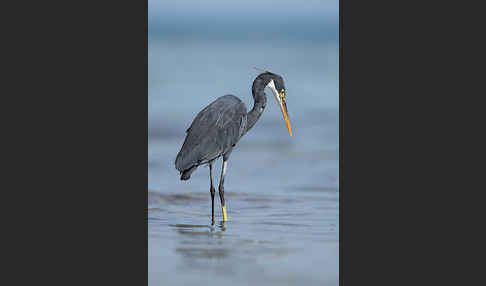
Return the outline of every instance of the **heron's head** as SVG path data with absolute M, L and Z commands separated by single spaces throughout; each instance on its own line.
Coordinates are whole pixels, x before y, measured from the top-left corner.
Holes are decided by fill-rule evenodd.
M 283 78 L 279 75 L 274 73 L 268 72 L 259 75 L 265 79 L 266 87 L 268 87 L 271 91 L 279 104 L 290 136 L 292 136 L 292 132 L 289 119 L 287 107 L 286 102 L 286 92 Z

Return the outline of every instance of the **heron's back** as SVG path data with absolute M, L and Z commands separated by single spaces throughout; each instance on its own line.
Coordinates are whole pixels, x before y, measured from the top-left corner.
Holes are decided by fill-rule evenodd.
M 230 151 L 239 140 L 246 130 L 247 122 L 247 110 L 245 105 L 238 97 L 231 95 L 225 95 L 215 100 L 201 111 L 198 114 L 187 131 L 187 134 L 183 145 L 176 158 L 175 166 L 182 174 L 186 171 L 190 171 L 188 175 L 180 179 L 188 179 L 197 166 L 207 163 Z

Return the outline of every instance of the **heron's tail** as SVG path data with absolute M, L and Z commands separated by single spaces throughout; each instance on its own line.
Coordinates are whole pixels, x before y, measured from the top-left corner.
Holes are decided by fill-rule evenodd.
M 190 177 L 193 171 L 194 172 L 197 168 L 199 166 L 195 165 L 193 166 L 188 169 L 181 172 L 181 180 L 188 180 Z

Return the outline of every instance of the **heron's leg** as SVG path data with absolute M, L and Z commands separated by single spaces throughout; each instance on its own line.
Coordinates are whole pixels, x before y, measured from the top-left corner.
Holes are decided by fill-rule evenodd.
M 214 225 L 214 205 L 215 189 L 213 185 L 212 170 L 212 162 L 209 163 L 210 175 L 210 191 L 212 203 L 212 225 Z
M 223 158 L 223 164 L 222 168 L 221 177 L 219 185 L 219 194 L 221 202 L 223 217 L 223 221 L 227 221 L 227 216 L 225 204 L 224 193 L 224 181 L 227 165 L 227 159 L 225 155 Z

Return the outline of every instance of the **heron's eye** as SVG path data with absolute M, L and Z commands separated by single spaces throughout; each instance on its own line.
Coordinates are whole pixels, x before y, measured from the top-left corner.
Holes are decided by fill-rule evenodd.
M 280 97 L 281 101 L 283 99 L 285 99 L 285 91 L 283 88 L 280 93 Z

